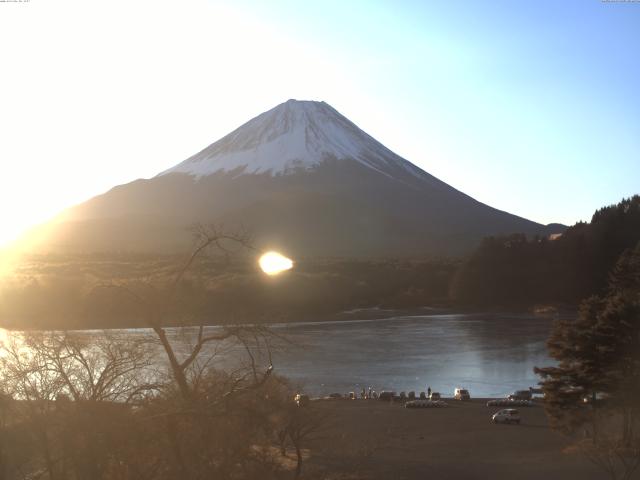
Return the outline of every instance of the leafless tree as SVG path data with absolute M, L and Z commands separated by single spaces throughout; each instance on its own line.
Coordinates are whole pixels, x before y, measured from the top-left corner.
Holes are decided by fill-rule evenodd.
M 285 438 L 289 439 L 295 451 L 296 457 L 296 467 L 294 473 L 294 479 L 298 479 L 302 473 L 303 459 L 303 445 L 328 427 L 329 420 L 329 416 L 326 411 L 322 411 L 312 406 L 306 407 L 295 407 L 290 409 L 286 424 L 284 428 Z
M 12 427 L 16 431 L 28 432 L 31 438 L 31 460 L 29 464 L 29 473 L 39 472 L 51 479 L 75 479 L 104 478 L 113 468 L 117 451 L 123 442 L 124 432 L 117 428 L 129 422 L 131 415 L 130 405 L 158 388 L 148 344 L 137 338 L 116 338 L 111 334 L 106 333 L 90 338 L 85 335 L 62 332 L 33 332 L 21 334 L 15 333 L 1 346 L 1 382 L 9 398 L 7 402 L 12 414 L 12 425 L 5 425 L 4 434 Z
M 14 430 L 2 428 L 16 438 L 17 429 L 29 435 L 28 460 L 24 466 L 15 465 L 13 478 L 46 478 L 50 480 L 131 479 L 279 478 L 286 469 L 277 459 L 277 432 L 285 430 L 288 440 L 297 452 L 296 479 L 302 473 L 303 445 L 324 421 L 309 409 L 294 409 L 290 387 L 273 374 L 271 353 L 274 343 L 285 341 L 264 325 L 236 323 L 219 327 L 207 327 L 202 319 L 189 315 L 192 306 L 180 296 L 180 286 L 191 269 L 202 267 L 198 263 L 209 249 L 229 256 L 242 251 L 253 251 L 250 239 L 245 233 L 228 234 L 220 228 L 195 226 L 195 248 L 176 269 L 170 280 L 156 284 L 149 280 L 136 285 L 112 283 L 98 286 L 92 292 L 119 304 L 134 305 L 136 313 L 151 330 L 153 334 L 41 332 L 14 335 L 3 347 L 1 383 L 15 412 Z M 216 361 L 231 357 L 237 359 L 221 368 Z
M 252 419 L 255 425 L 245 423 L 246 412 L 242 412 L 243 405 L 250 411 L 272 375 L 271 348 L 275 336 L 269 328 L 261 325 L 238 323 L 221 327 L 207 327 L 203 322 L 195 323 L 188 313 L 194 305 L 183 305 L 179 296 L 180 286 L 190 270 L 211 250 L 229 256 L 245 251 L 254 251 L 250 237 L 244 232 L 229 233 L 219 227 L 196 225 L 194 229 L 194 246 L 192 251 L 176 270 L 172 279 L 162 289 L 148 283 L 137 289 L 127 285 L 112 284 L 99 286 L 96 290 L 109 290 L 116 294 L 114 298 L 126 298 L 134 303 L 144 323 L 152 329 L 168 364 L 171 381 L 164 391 L 164 397 L 148 410 L 148 419 L 154 426 L 162 425 L 170 455 L 168 459 L 168 476 L 187 478 L 209 477 L 213 474 L 224 475 L 242 463 L 237 455 L 243 455 L 245 462 L 252 457 L 251 444 L 257 442 L 257 438 L 246 438 L 245 432 L 258 432 L 268 427 L 267 416 L 257 415 Z M 216 357 L 225 344 L 229 349 L 242 352 L 244 360 L 237 368 L 222 372 L 212 368 Z M 239 442 L 233 442 L 224 436 L 232 437 Z M 228 423 L 235 416 L 235 424 Z
M 165 354 L 174 381 L 184 402 L 190 403 L 193 399 L 198 382 L 190 378 L 193 374 L 193 370 L 202 371 L 204 349 L 211 344 L 219 344 L 226 341 L 232 341 L 245 347 L 246 352 L 251 356 L 251 348 L 264 347 L 269 350 L 268 337 L 272 335 L 268 328 L 258 325 L 236 324 L 213 330 L 201 323 L 194 327 L 187 313 L 180 311 L 178 293 L 180 285 L 189 271 L 208 251 L 213 250 L 228 256 L 244 250 L 254 251 L 250 237 L 245 231 L 230 233 L 219 227 L 196 224 L 192 229 L 194 236 L 194 246 L 190 254 L 177 268 L 167 288 L 161 290 L 150 284 L 145 284 L 141 292 L 125 285 L 116 284 L 100 285 L 96 289 L 110 289 L 133 300 L 144 323 L 153 330 Z M 173 337 L 178 341 L 178 345 L 174 344 L 167 330 L 167 325 L 191 327 L 191 331 Z M 272 365 L 258 375 L 254 361 L 252 371 L 256 386 L 265 381 L 272 371 Z M 195 334 L 190 334 L 195 329 Z
M 640 443 L 636 440 L 629 442 L 623 442 L 618 437 L 600 433 L 597 438 L 585 439 L 575 443 L 567 449 L 569 453 L 574 451 L 582 454 L 607 474 L 611 480 L 630 480 L 634 475 L 640 465 Z

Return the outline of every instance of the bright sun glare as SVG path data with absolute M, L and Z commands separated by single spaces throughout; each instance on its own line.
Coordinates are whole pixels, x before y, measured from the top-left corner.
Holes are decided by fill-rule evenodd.
M 293 261 L 277 252 L 269 251 L 261 256 L 259 260 L 260 267 L 267 275 L 274 275 L 290 269 L 293 267 Z

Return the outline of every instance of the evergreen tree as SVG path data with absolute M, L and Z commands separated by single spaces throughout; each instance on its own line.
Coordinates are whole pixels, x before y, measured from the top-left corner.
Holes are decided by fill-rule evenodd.
M 452 298 L 463 304 L 495 306 L 530 306 L 537 303 L 562 303 L 577 304 L 580 300 L 603 291 L 607 284 L 608 275 L 623 251 L 635 246 L 640 240 L 640 195 L 636 195 L 615 205 L 605 207 L 595 212 L 590 223 L 579 223 L 567 229 L 562 236 L 554 240 L 542 238 L 528 238 L 523 235 L 514 235 L 486 238 L 474 253 L 461 264 L 452 281 L 450 292 Z
M 544 379 L 541 383 L 545 396 L 545 407 L 553 428 L 568 434 L 580 432 L 587 438 L 576 443 L 577 447 L 591 459 L 609 472 L 612 478 L 628 478 L 640 464 L 640 433 L 636 429 L 640 413 L 640 242 L 634 250 L 628 250 L 622 254 L 610 276 L 608 287 L 603 295 L 591 297 L 583 302 L 577 319 L 559 321 L 555 326 L 548 342 L 549 354 L 558 361 L 558 366 L 534 369 Z

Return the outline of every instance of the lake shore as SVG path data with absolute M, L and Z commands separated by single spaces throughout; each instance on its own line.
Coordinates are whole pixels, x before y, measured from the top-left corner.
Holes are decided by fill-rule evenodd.
M 489 479 L 515 478 L 526 480 L 579 478 L 583 480 L 600 479 L 604 474 L 580 455 L 563 453 L 568 443 L 567 439 L 550 429 L 542 406 L 519 408 L 522 418 L 522 425 L 494 425 L 489 418 L 501 407 L 486 407 L 486 399 L 475 399 L 464 403 L 447 398 L 448 408 L 406 409 L 399 404 L 376 400 L 314 400 L 309 407 L 327 416 L 326 425 L 309 444 L 309 456 L 303 471 L 326 479 L 373 480 L 383 479 L 416 480 L 427 478 L 448 479 Z
M 356 308 L 330 314 L 304 316 L 297 320 L 275 321 L 269 325 L 315 324 L 356 321 L 379 320 L 397 318 L 432 316 L 451 316 L 496 315 L 501 316 L 508 315 L 516 317 L 520 316 L 528 318 L 535 317 L 553 320 L 557 318 L 577 315 L 578 307 L 569 305 L 555 306 L 545 306 L 499 307 L 491 309 L 451 305 L 447 306 L 428 306 L 405 308 L 397 307 L 376 307 Z

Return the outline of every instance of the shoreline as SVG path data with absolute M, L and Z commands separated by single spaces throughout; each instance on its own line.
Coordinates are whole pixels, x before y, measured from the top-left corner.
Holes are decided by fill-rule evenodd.
M 452 310 L 437 309 L 437 313 L 429 313 L 423 310 L 387 309 L 377 315 L 370 315 L 367 309 L 357 309 L 362 311 L 353 316 L 345 317 L 343 312 L 327 317 L 308 318 L 298 321 L 287 321 L 256 323 L 243 323 L 201 324 L 206 328 L 224 328 L 228 326 L 263 326 L 277 328 L 282 328 L 312 325 L 330 325 L 373 322 L 421 318 L 471 317 L 493 315 L 504 317 L 512 317 L 533 318 L 552 321 L 560 317 L 570 316 L 574 313 L 567 311 L 560 313 L 552 314 L 518 310 L 470 310 L 460 309 Z M 17 328 L 0 324 L 0 329 L 9 332 L 52 331 L 69 332 L 100 332 L 104 331 L 117 332 L 152 330 L 149 326 L 143 325 L 102 327 L 94 326 L 87 328 L 56 328 L 44 329 L 31 327 Z M 190 328 L 199 328 L 199 323 L 181 325 L 169 324 L 162 326 L 167 329 Z
M 301 315 L 297 318 L 275 318 L 269 321 L 235 323 L 196 322 L 185 324 L 166 323 L 164 328 L 197 327 L 201 325 L 210 328 L 217 327 L 221 328 L 232 325 L 257 325 L 274 327 L 331 324 L 350 322 L 389 320 L 396 318 L 404 318 L 489 315 L 553 319 L 574 316 L 578 314 L 578 306 L 562 305 L 497 307 L 493 308 L 448 305 L 409 307 L 359 307 L 343 311 L 323 314 Z M 0 328 L 9 331 L 69 331 L 136 330 L 150 328 L 145 324 L 134 321 L 115 322 L 103 326 L 87 321 L 85 327 L 75 320 L 67 325 L 54 322 L 50 323 L 50 328 L 41 328 L 32 324 L 18 327 L 19 321 L 7 322 L 0 321 Z

